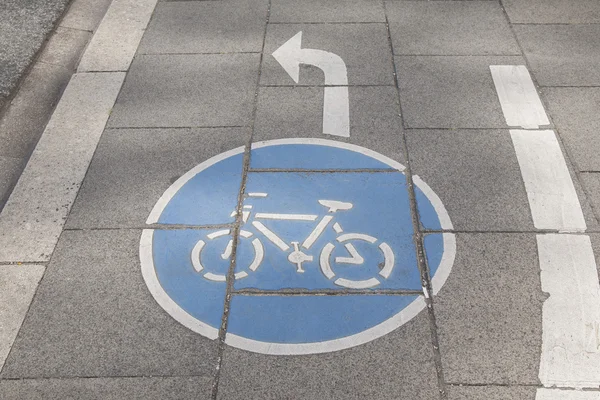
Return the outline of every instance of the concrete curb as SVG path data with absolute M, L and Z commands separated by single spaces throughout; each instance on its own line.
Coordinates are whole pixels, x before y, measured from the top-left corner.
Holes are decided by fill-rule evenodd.
M 0 114 L 0 212 L 24 168 L 56 105 L 71 76 L 75 71 L 80 58 L 109 5 L 111 0 L 92 1 L 88 0 L 74 0 L 56 24 L 56 28 L 38 51 L 34 61 L 25 73 L 13 96 L 4 106 Z
M 0 215 L 0 264 L 19 264 L 35 261 L 38 265 L 48 262 L 58 241 L 68 214 L 87 171 L 90 162 L 125 78 L 125 72 L 77 72 L 72 76 L 25 169 Z M 147 0 L 140 6 L 136 0 L 115 0 L 97 30 L 97 37 L 83 55 L 83 59 L 100 60 L 116 43 L 113 37 L 106 37 L 117 23 L 122 31 L 138 39 L 128 41 L 123 51 L 117 51 L 116 64 L 127 69 L 132 60 L 144 30 L 150 19 L 156 0 Z M 3 335 L 0 344 L 0 367 L 2 367 L 24 319 L 39 279 L 30 279 L 27 290 L 21 290 L 23 307 L 11 315 L 11 330 Z M 0 311 L 10 307 L 8 299 L 0 298 Z M 76 24 L 78 19 L 73 16 L 70 23 Z M 32 263 L 19 268 L 27 269 Z M 1 281 L 9 281 L 10 275 Z M 137 14 L 137 18 L 131 18 L 132 14 Z M 137 7 L 143 7 L 143 13 Z

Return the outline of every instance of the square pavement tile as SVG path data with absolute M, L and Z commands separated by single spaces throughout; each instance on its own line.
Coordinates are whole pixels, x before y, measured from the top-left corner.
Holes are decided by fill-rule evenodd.
M 194 376 L 195 377 L 176 377 L 100 378 L 60 379 L 44 379 L 6 380 L 0 381 L 0 392 L 5 400 L 62 400 L 66 399 L 89 400 L 178 400 L 187 399 L 210 400 L 212 379 Z
M 183 376 L 197 375 L 211 377 L 216 364 L 217 343 L 192 332 L 171 318 L 153 299 L 143 279 L 139 266 L 140 230 L 113 230 L 109 231 L 78 231 L 64 232 L 60 240 L 2 372 L 1 378 L 52 377 Z
M 587 196 L 587 200 L 591 206 L 597 219 L 600 217 L 600 173 L 580 173 L 579 176 L 580 181 Z M 592 227 L 588 226 L 588 230 Z
M 154 206 L 165 191 L 179 178 L 197 165 L 219 154 L 245 145 L 249 138 L 249 128 L 182 128 L 178 129 L 107 129 L 102 136 L 87 174 L 67 221 L 67 228 L 115 228 L 122 227 L 139 228 L 144 226 Z M 217 190 L 217 182 L 205 181 L 206 188 L 202 188 L 194 195 L 195 203 L 181 209 L 179 213 L 163 223 L 193 225 L 204 225 L 232 223 L 234 219 L 228 215 L 237 206 L 237 197 L 240 189 L 243 161 L 241 153 L 232 163 L 228 173 L 220 173 L 217 179 L 223 189 Z M 225 216 L 209 213 L 203 218 L 194 218 L 192 208 L 224 208 L 228 210 Z
M 597 172 L 593 173 L 581 173 L 580 178 L 583 186 L 585 190 L 588 195 L 593 208 L 598 212 L 600 212 L 600 173 Z
M 246 126 L 251 124 L 259 62 L 259 54 L 212 54 L 208 55 L 140 55 L 135 58 L 129 71 L 108 123 L 108 127 L 204 127 L 227 126 Z
M 303 399 L 310 400 L 331 399 L 362 399 L 385 400 L 393 398 L 420 399 L 433 399 L 438 397 L 437 381 L 427 312 L 424 310 L 413 319 L 385 336 L 368 343 L 344 350 L 323 354 L 292 356 L 277 356 L 253 353 L 226 346 L 221 373 L 218 400 L 246 399 Z
M 437 1 L 432 2 L 424 1 L 392 1 L 386 3 L 386 7 L 395 55 L 520 55 L 520 50 L 507 22 L 502 9 L 497 2 L 483 1 L 449 1 L 445 2 Z
M 471 57 L 404 56 L 395 58 L 403 115 L 406 126 L 412 128 L 507 128 L 489 68 L 490 65 L 521 65 L 526 62 L 520 57 Z
M 508 384 L 539 385 L 538 377 L 542 336 L 542 304 L 545 298 L 542 292 L 535 234 L 500 234 L 478 233 L 474 234 L 457 234 L 457 256 L 447 281 L 434 299 L 434 305 L 445 381 L 455 384 Z
M 159 2 L 139 48 L 139 53 L 146 54 L 185 53 L 221 53 L 244 52 L 261 52 L 267 16 L 268 0 L 234 0 L 225 1 Z
M 600 171 L 600 134 L 600 115 L 598 111 L 600 107 L 600 88 L 543 88 L 542 94 L 548 106 L 549 113 L 553 120 L 573 162 L 579 171 Z
M 269 25 L 265 45 L 265 55 L 261 69 L 261 85 L 296 85 L 292 79 L 272 55 L 274 51 L 299 32 L 302 31 L 302 48 L 324 50 L 339 55 L 347 65 L 349 85 L 394 85 L 394 75 L 392 58 L 386 26 L 382 24 L 281 24 Z M 300 71 L 300 77 L 298 85 L 324 85 L 323 71 L 315 67 L 301 64 Z
M 406 133 L 411 163 L 412 173 L 419 176 L 438 195 L 445 206 L 455 229 L 474 231 L 532 230 L 533 226 L 529 205 L 519 166 L 508 130 L 411 130 Z M 425 228 L 429 228 L 427 221 L 422 221 Z M 419 208 L 422 202 L 418 200 Z
M 534 400 L 536 396 L 536 387 L 508 386 L 471 386 L 447 385 L 446 388 L 448 395 L 448 400 L 504 400 L 508 399 L 529 400 Z
M 563 23 L 600 23 L 600 3 L 596 0 L 503 0 L 503 5 L 512 23 L 533 23 L 540 24 Z
M 297 23 L 304 22 L 385 22 L 385 14 L 382 0 L 330 0 L 326 1 L 316 0 L 305 0 L 300 2 L 293 0 L 272 0 L 271 5 L 271 23 L 287 22 Z
M 323 87 L 261 87 L 259 93 L 255 129 L 253 137 L 254 142 L 272 139 L 295 138 L 322 138 L 351 143 L 376 151 L 401 163 L 405 162 L 401 121 L 399 114 L 397 88 L 391 87 L 349 87 L 350 117 L 350 138 L 343 138 L 335 136 L 323 135 Z
M 521 44 L 537 82 L 542 86 L 595 86 L 600 85 L 600 71 L 597 67 L 600 62 L 600 48 L 598 42 L 600 35 L 600 25 L 589 24 L 591 25 L 518 25 L 513 28 Z

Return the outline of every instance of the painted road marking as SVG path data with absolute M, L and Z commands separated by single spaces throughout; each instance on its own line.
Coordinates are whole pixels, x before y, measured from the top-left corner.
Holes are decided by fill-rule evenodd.
M 325 85 L 331 85 L 324 88 L 323 133 L 337 136 L 350 137 L 348 84 L 346 64 L 338 55 L 321 50 L 301 48 L 302 36 L 302 31 L 300 31 L 271 54 L 297 84 L 299 79 L 300 64 L 314 65 L 324 71 Z
M 535 226 L 539 229 L 555 230 L 560 233 L 537 235 L 538 251 L 540 262 L 542 288 L 549 296 L 543 305 L 542 320 L 543 339 L 539 375 L 542 385 L 546 387 L 575 388 L 598 388 L 600 383 L 600 286 L 591 242 L 588 236 L 566 233 L 574 231 L 585 232 L 586 225 L 576 192 L 554 131 L 546 130 L 511 130 L 511 135 L 524 181 Z M 504 108 L 507 121 L 517 121 L 524 127 L 538 127 L 545 124 L 547 115 L 541 116 L 540 100 L 525 66 L 490 66 L 501 102 L 509 98 L 513 99 L 525 93 L 526 100 L 516 100 L 514 106 L 519 103 L 520 111 L 510 107 Z M 553 400 L 596 399 L 599 395 L 556 389 L 537 389 L 536 400 Z M 521 113 L 517 117 L 512 113 Z
M 326 173 L 280 172 L 250 172 L 245 186 L 247 192 L 262 196 L 245 196 L 242 205 L 249 214 L 243 223 L 237 243 L 234 288 L 225 343 L 247 350 L 270 354 L 306 354 L 335 351 L 365 343 L 388 333 L 411 319 L 426 306 L 422 296 L 413 295 L 422 288 L 414 250 L 412 220 L 403 166 L 393 160 L 361 147 L 333 141 L 313 139 L 289 139 L 262 142 L 254 146 L 252 157 L 272 160 L 263 167 L 274 168 L 279 161 L 292 157 L 303 172 L 320 165 L 319 156 L 330 167 L 334 161 L 343 172 L 337 174 L 334 167 Z M 232 239 L 230 235 L 215 236 L 210 229 L 170 230 L 146 229 L 139 244 L 143 276 L 157 302 L 178 321 L 193 330 L 208 337 L 216 337 L 221 323 Z M 244 148 L 238 148 L 204 162 L 172 185 L 159 200 L 151 214 L 158 223 L 191 225 L 188 220 L 200 222 L 207 218 L 229 218 L 232 209 L 228 202 L 197 201 L 198 196 L 229 191 L 229 183 L 222 179 L 213 181 L 210 188 L 197 182 L 205 182 L 204 175 L 224 177 L 234 167 L 231 160 L 241 165 Z M 455 256 L 455 242 L 453 233 L 429 234 L 426 243 L 430 269 L 438 290 L 448 275 Z M 446 210 L 431 190 L 416 182 L 416 190 L 423 199 L 419 211 L 438 223 L 439 230 L 452 229 Z M 391 296 L 360 292 L 347 294 L 347 290 L 369 291 L 373 288 L 396 291 L 407 290 L 407 295 Z M 324 289 L 344 292 L 343 296 L 311 296 L 310 292 Z M 270 296 L 248 296 L 235 293 L 246 290 L 271 292 Z M 386 173 L 364 172 L 365 166 L 375 168 L 386 167 Z M 306 290 L 303 296 L 289 295 L 289 287 Z M 174 213 L 170 208 L 187 205 L 187 213 Z M 362 169 L 349 175 L 347 164 Z M 232 174 L 231 178 L 238 186 L 241 178 Z M 230 197 L 238 198 L 233 190 Z
M 283 251 L 287 251 L 290 247 L 274 233 L 270 230 L 263 224 L 257 221 L 252 221 L 252 225 L 268 239 Z
M 526 66 L 522 65 L 492 65 L 490 68 L 494 82 L 505 118 L 508 125 L 514 127 L 521 127 L 527 129 L 537 129 L 541 126 L 549 125 L 549 121 Z
M 296 214 L 269 213 L 256 213 L 254 218 L 260 219 L 283 220 L 288 220 L 309 221 L 315 221 L 318 217 L 318 215 Z
M 586 391 L 565 390 L 547 389 L 538 389 L 537 391 L 536 400 L 600 400 L 600 392 Z
M 553 131 L 549 130 L 534 131 L 520 130 L 511 130 L 510 132 L 524 181 L 534 224 L 537 229 L 554 229 L 565 232 L 584 232 L 586 228 L 586 222 L 570 175 L 559 144 Z
M 600 386 L 600 285 L 590 239 L 587 235 L 547 234 L 537 236 L 538 248 L 540 259 L 542 290 L 550 294 L 543 306 L 543 340 L 539 374 L 541 382 L 546 386 L 585 388 Z
M 307 238 L 305 240 L 302 244 L 302 247 L 306 249 L 310 249 L 310 248 L 333 219 L 333 216 L 326 216 L 322 218 L 322 219 Z M 342 232 L 341 226 L 336 221 L 335 225 L 337 225 L 338 229 L 332 228 L 338 233 Z

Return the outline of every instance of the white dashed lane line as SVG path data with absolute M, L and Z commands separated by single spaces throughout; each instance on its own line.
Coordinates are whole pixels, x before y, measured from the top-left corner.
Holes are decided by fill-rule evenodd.
M 511 130 L 511 135 L 522 174 L 535 227 L 539 229 L 555 230 L 560 233 L 537 235 L 538 251 L 540 263 L 542 290 L 550 295 L 543 305 L 542 320 L 543 338 L 539 377 L 544 389 L 538 389 L 536 400 L 585 400 L 600 399 L 600 394 L 596 392 L 580 392 L 550 388 L 554 387 L 579 389 L 586 388 L 598 388 L 600 384 L 600 288 L 594 256 L 589 236 L 572 232 L 585 232 L 586 226 L 582 210 L 564 158 L 554 131 L 537 129 L 549 123 L 526 66 L 491 66 L 490 68 L 507 123 L 511 127 L 520 126 L 524 130 Z

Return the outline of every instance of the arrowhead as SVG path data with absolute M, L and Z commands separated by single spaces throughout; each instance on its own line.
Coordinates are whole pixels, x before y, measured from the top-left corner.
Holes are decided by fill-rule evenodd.
M 301 50 L 302 31 L 300 31 L 276 50 L 272 54 L 273 56 L 296 83 L 298 83 L 299 79 L 300 62 L 299 58 Z

